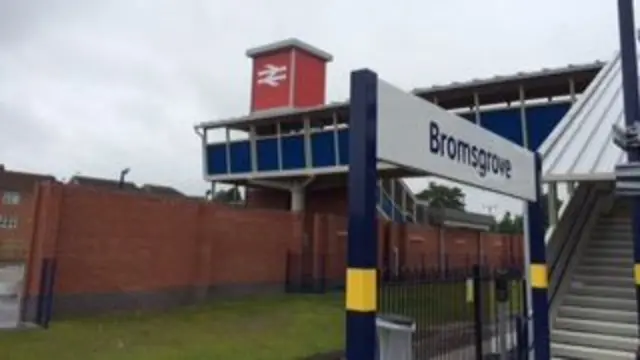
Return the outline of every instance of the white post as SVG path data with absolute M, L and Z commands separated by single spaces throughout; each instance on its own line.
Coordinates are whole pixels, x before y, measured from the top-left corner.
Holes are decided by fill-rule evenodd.
M 570 99 L 570 100 L 572 104 L 575 103 L 576 99 L 575 84 L 574 80 L 575 79 L 571 78 L 569 80 Z
M 479 95 L 475 92 L 473 93 L 474 103 L 474 107 L 473 105 L 474 111 L 474 117 L 476 125 L 481 125 L 481 118 L 480 111 L 479 107 L 480 107 Z
M 255 172 L 254 173 L 258 171 L 258 162 L 257 139 L 257 135 L 256 128 L 253 124 L 250 128 L 249 134 L 251 157 L 250 156 L 251 162 L 251 172 Z
M 552 182 L 548 184 L 547 205 L 549 226 L 553 226 L 557 224 L 558 218 L 557 195 L 557 182 Z
M 291 188 L 291 212 L 299 212 L 304 211 L 305 205 L 305 188 L 301 184 L 295 183 Z
M 529 145 L 528 132 L 526 114 L 526 100 L 524 87 L 521 85 L 519 86 L 520 110 L 520 118 L 522 137 L 522 145 L 525 149 L 529 149 Z
M 527 312 L 526 316 L 527 320 L 528 333 L 529 337 L 527 340 L 527 344 L 529 344 L 533 338 L 534 331 L 533 322 L 532 287 L 531 266 L 530 243 L 528 218 L 529 216 L 527 203 L 525 202 L 523 205 L 524 245 L 523 243 L 524 254 L 525 274 L 526 282 L 526 290 Z M 529 352 L 530 359 L 534 359 L 535 354 L 533 348 Z

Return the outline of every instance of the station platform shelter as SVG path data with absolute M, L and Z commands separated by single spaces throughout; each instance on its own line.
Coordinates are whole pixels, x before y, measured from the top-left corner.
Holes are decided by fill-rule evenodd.
M 330 54 L 296 39 L 289 39 L 248 50 L 247 55 L 253 59 L 250 112 L 245 116 L 202 123 L 196 127 L 202 132 L 203 170 L 206 181 L 246 186 L 246 207 L 347 214 L 346 175 L 348 167 L 348 102 L 327 103 L 325 98 L 327 64 L 334 59 Z M 585 64 L 471 81 L 416 89 L 415 94 L 494 132 L 515 143 L 533 149 L 539 147 L 602 68 L 602 61 Z M 428 206 L 417 199 L 404 180 L 424 175 L 414 171 L 380 163 L 378 206 L 381 217 L 398 222 L 426 222 L 430 219 Z M 485 224 L 487 219 L 477 214 L 470 217 L 468 223 Z
M 634 269 L 631 213 L 629 201 L 615 196 L 616 166 L 624 162 L 625 154 L 612 141 L 611 126 L 624 124 L 621 56 L 617 54 L 607 62 L 596 62 L 414 89 L 413 94 L 456 114 L 516 144 L 538 152 L 542 159 L 542 179 L 549 194 L 548 213 L 550 226 L 546 234 L 552 356 L 556 358 L 587 359 L 634 359 L 638 346 L 638 310 Z M 246 207 L 347 215 L 347 176 L 349 160 L 349 102 L 326 102 L 326 66 L 334 59 L 329 53 L 296 39 L 288 39 L 248 50 L 247 54 L 252 60 L 251 104 L 248 114 L 234 118 L 204 122 L 196 126 L 202 141 L 203 175 L 211 184 L 222 183 L 246 187 Z M 428 175 L 416 170 L 378 162 L 377 208 L 380 217 L 398 223 L 429 223 L 434 219 L 428 205 L 417 199 L 405 180 Z M 478 226 L 486 229 L 490 222 L 486 215 L 466 213 L 436 217 L 450 226 Z M 562 205 L 555 202 L 560 186 L 566 189 Z M 636 284 L 640 273 L 636 264 Z

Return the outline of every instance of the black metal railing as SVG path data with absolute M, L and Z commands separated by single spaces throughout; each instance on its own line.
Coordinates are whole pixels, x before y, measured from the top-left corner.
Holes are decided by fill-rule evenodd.
M 496 354 L 502 348 L 496 344 L 504 343 L 511 359 L 525 358 L 518 356 L 526 346 L 525 334 L 526 318 L 524 283 L 520 267 L 502 269 L 476 266 L 444 270 L 418 268 L 404 269 L 400 272 L 382 271 L 379 289 L 379 314 L 400 315 L 414 319 L 416 326 L 413 343 L 414 359 L 448 358 L 486 359 Z

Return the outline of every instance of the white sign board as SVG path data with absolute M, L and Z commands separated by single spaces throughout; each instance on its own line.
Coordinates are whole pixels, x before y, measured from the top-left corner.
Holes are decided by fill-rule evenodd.
M 377 137 L 378 159 L 411 168 L 433 175 L 526 200 L 535 200 L 536 192 L 534 164 L 535 160 L 533 153 L 507 140 L 429 102 L 399 89 L 379 79 L 378 84 L 378 128 Z

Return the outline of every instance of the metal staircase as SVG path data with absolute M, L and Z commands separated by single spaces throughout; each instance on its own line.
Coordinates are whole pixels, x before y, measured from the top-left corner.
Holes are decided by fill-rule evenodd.
M 587 211 L 594 212 L 592 224 L 587 220 L 572 246 L 565 266 L 559 266 L 558 269 L 563 268 L 564 276 L 555 276 L 557 286 L 552 296 L 551 319 L 551 343 L 552 356 L 557 359 L 636 359 L 636 352 L 639 344 L 635 289 L 633 275 L 633 247 L 630 218 L 627 205 L 621 200 L 616 200 L 608 213 L 600 212 L 600 206 L 594 206 Z M 595 195 L 600 198 L 604 195 Z

